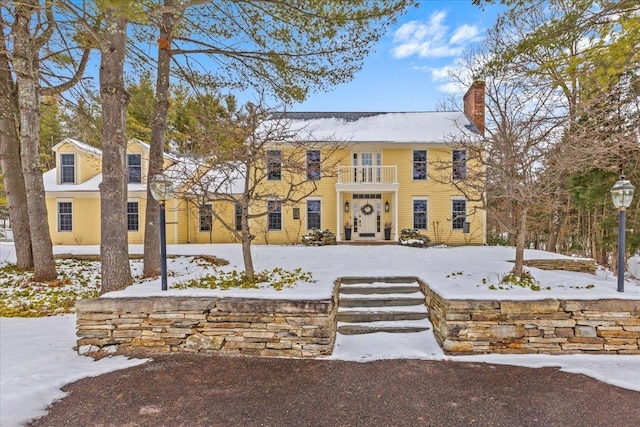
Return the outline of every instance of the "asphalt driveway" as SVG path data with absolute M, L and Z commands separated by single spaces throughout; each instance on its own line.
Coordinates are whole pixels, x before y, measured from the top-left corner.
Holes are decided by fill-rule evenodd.
M 70 395 L 52 405 L 48 415 L 29 424 L 36 426 L 373 426 L 640 426 L 640 393 L 618 388 L 581 375 L 564 373 L 554 368 L 535 369 L 474 363 L 395 360 L 360 363 L 356 362 L 200 355 L 163 355 L 146 364 L 79 381 L 63 388 Z

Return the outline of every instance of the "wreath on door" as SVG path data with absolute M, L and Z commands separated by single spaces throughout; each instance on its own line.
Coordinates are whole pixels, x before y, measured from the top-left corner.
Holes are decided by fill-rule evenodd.
M 368 216 L 372 214 L 374 210 L 373 206 L 370 204 L 368 203 L 363 206 L 362 205 L 361 211 L 364 215 Z

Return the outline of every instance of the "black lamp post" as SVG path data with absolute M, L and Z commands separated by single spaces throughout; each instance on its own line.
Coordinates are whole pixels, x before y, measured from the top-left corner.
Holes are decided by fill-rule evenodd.
M 624 292 L 625 251 L 626 223 L 626 210 L 631 204 L 634 193 L 634 186 L 627 180 L 626 180 L 624 175 L 621 175 L 619 180 L 614 185 L 611 190 L 611 194 L 614 206 L 618 209 L 619 213 L 618 242 L 618 277 L 617 292 Z
M 173 183 L 163 174 L 153 175 L 150 184 L 150 189 L 154 199 L 159 202 L 160 208 L 160 235 L 161 257 L 161 288 L 164 292 L 168 289 L 167 282 L 167 265 L 166 242 L 166 230 L 165 207 L 165 203 L 169 198 L 173 190 Z

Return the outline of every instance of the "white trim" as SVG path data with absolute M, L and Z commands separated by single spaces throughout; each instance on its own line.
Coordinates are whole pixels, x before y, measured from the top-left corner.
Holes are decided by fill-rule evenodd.
M 129 230 L 128 227 L 128 218 L 129 214 L 127 205 L 127 232 L 130 233 L 137 233 L 141 232 L 141 226 L 140 228 L 141 220 L 141 214 L 140 216 L 141 208 L 140 199 L 136 198 L 128 198 L 127 200 L 127 204 L 130 203 L 136 203 L 138 207 L 137 211 L 138 221 L 138 226 L 137 230 Z
M 412 196 L 411 201 L 412 204 L 411 209 L 411 219 L 412 223 L 411 224 L 413 228 L 415 228 L 414 213 L 415 215 L 414 206 L 414 201 L 426 201 L 426 228 L 421 228 L 417 230 L 423 230 L 428 231 L 429 229 L 430 209 L 430 205 L 429 196 Z
M 284 231 L 284 222 L 283 207 L 283 203 L 281 199 L 275 198 L 268 198 L 266 201 L 266 208 L 267 212 L 266 219 L 266 231 L 269 232 L 273 231 L 276 232 L 280 232 Z M 269 224 L 269 214 L 270 216 L 269 207 L 269 203 L 271 202 L 278 202 L 280 205 L 280 229 L 270 229 Z
M 411 167 L 411 178 L 413 182 L 427 182 L 429 179 L 429 151 L 426 147 L 424 148 L 413 148 L 411 151 L 411 157 L 410 161 Z M 415 178 L 414 171 L 415 162 L 414 159 L 414 155 L 415 151 L 425 151 L 425 179 L 419 179 Z
M 454 232 L 462 232 L 464 228 L 454 228 L 453 205 L 453 201 L 464 201 L 465 203 L 465 220 L 469 215 L 469 203 L 466 197 L 457 195 L 459 196 L 451 196 L 450 200 L 450 204 L 451 226 L 451 230 Z
M 74 233 L 74 203 L 73 199 L 56 199 L 56 229 L 58 233 Z M 60 223 L 60 210 L 59 203 L 71 203 L 71 230 L 61 230 Z
M 321 149 L 307 149 L 305 152 L 305 177 L 307 181 L 311 181 L 313 182 L 317 181 L 321 181 L 322 177 L 322 158 L 323 154 Z M 318 167 L 318 171 L 319 175 L 317 179 L 309 179 L 309 161 L 308 156 L 309 152 L 312 152 L 315 151 L 319 152 Z
M 57 183 L 60 185 L 75 185 L 79 183 L 79 165 L 77 153 L 73 152 L 58 152 L 57 155 L 57 163 L 56 167 L 57 171 Z M 63 155 L 69 155 L 73 156 L 73 164 L 74 182 L 62 182 L 62 169 L 63 171 L 62 159 L 61 161 Z
M 143 177 L 144 173 L 143 166 L 143 161 L 144 157 L 143 157 L 142 153 L 133 153 L 127 152 L 126 155 L 126 164 L 127 180 L 127 184 L 141 184 L 144 182 Z M 140 169 L 140 177 L 139 175 L 140 181 L 138 182 L 133 182 L 129 181 L 129 169 L 131 165 L 129 163 L 129 157 L 132 156 L 139 156 L 140 160 L 140 161 L 139 165 L 135 165 L 133 166 L 138 166 Z
M 213 225 L 214 219 L 213 212 L 214 206 L 212 201 L 202 203 L 198 205 L 198 232 L 201 233 L 210 233 L 214 231 Z M 211 206 L 211 217 L 210 230 L 203 230 L 202 227 L 202 206 Z
M 306 202 L 313 201 L 319 201 L 320 203 L 320 224 L 319 229 L 323 230 L 322 222 L 323 216 L 322 211 L 323 207 L 322 198 L 321 196 L 310 196 L 312 197 L 307 197 L 305 203 L 305 222 L 306 222 L 305 226 L 307 231 L 311 230 L 308 226 L 308 203 Z
M 467 175 L 468 173 L 467 168 L 468 164 L 467 153 L 468 155 L 468 150 L 463 148 L 452 148 L 451 153 L 452 166 L 451 171 L 451 180 L 454 181 L 462 181 L 466 179 L 467 179 Z M 456 178 L 453 176 L 453 172 L 455 163 L 454 161 L 453 154 L 455 151 L 461 151 L 465 152 L 464 167 L 465 165 L 465 173 L 463 177 L 461 178 Z

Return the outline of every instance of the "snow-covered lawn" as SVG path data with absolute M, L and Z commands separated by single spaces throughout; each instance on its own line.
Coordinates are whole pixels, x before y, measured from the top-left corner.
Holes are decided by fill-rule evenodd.
M 254 246 L 254 259 L 257 270 L 279 267 L 292 270 L 298 267 L 313 274 L 313 281 L 278 291 L 272 288 L 215 290 L 194 289 L 161 291 L 159 279 L 139 281 L 124 291 L 104 295 L 110 297 L 154 295 L 211 295 L 298 299 L 314 299 L 330 297 L 335 279 L 346 276 L 418 276 L 445 298 L 493 299 L 518 300 L 552 298 L 586 299 L 623 298 L 640 299 L 640 284 L 636 281 L 627 280 L 624 294 L 616 292 L 616 278 L 612 273 L 601 269 L 594 275 L 578 273 L 529 269 L 542 288 L 539 292 L 519 287 L 491 290 L 490 286 L 499 284 L 501 278 L 513 268 L 514 249 L 501 247 L 471 247 L 418 249 L 395 246 L 334 246 L 328 247 Z M 75 343 L 75 315 L 40 318 L 0 318 L 0 426 L 17 425 L 42 414 L 48 404 L 64 395 L 60 390 L 63 385 L 81 378 L 145 362 L 118 356 L 97 361 L 77 355 L 73 350 Z M 584 355 L 559 356 L 539 355 L 493 355 L 452 357 L 443 355 L 431 331 L 398 336 L 382 333 L 348 337 L 339 335 L 332 359 L 363 361 L 396 358 L 485 362 L 533 367 L 558 366 L 569 372 L 582 373 L 618 386 L 640 391 L 640 356 Z M 168 253 L 180 256 L 169 260 L 169 285 L 203 276 L 211 271 L 193 261 L 188 255 L 214 255 L 230 262 L 222 271 L 243 270 L 240 245 L 169 245 Z M 98 254 L 98 246 L 55 247 L 56 253 Z M 15 261 L 13 245 L 0 242 L 0 264 Z M 526 251 L 527 259 L 551 258 L 559 255 L 538 251 Z M 141 253 L 143 247 L 131 246 L 131 253 Z

